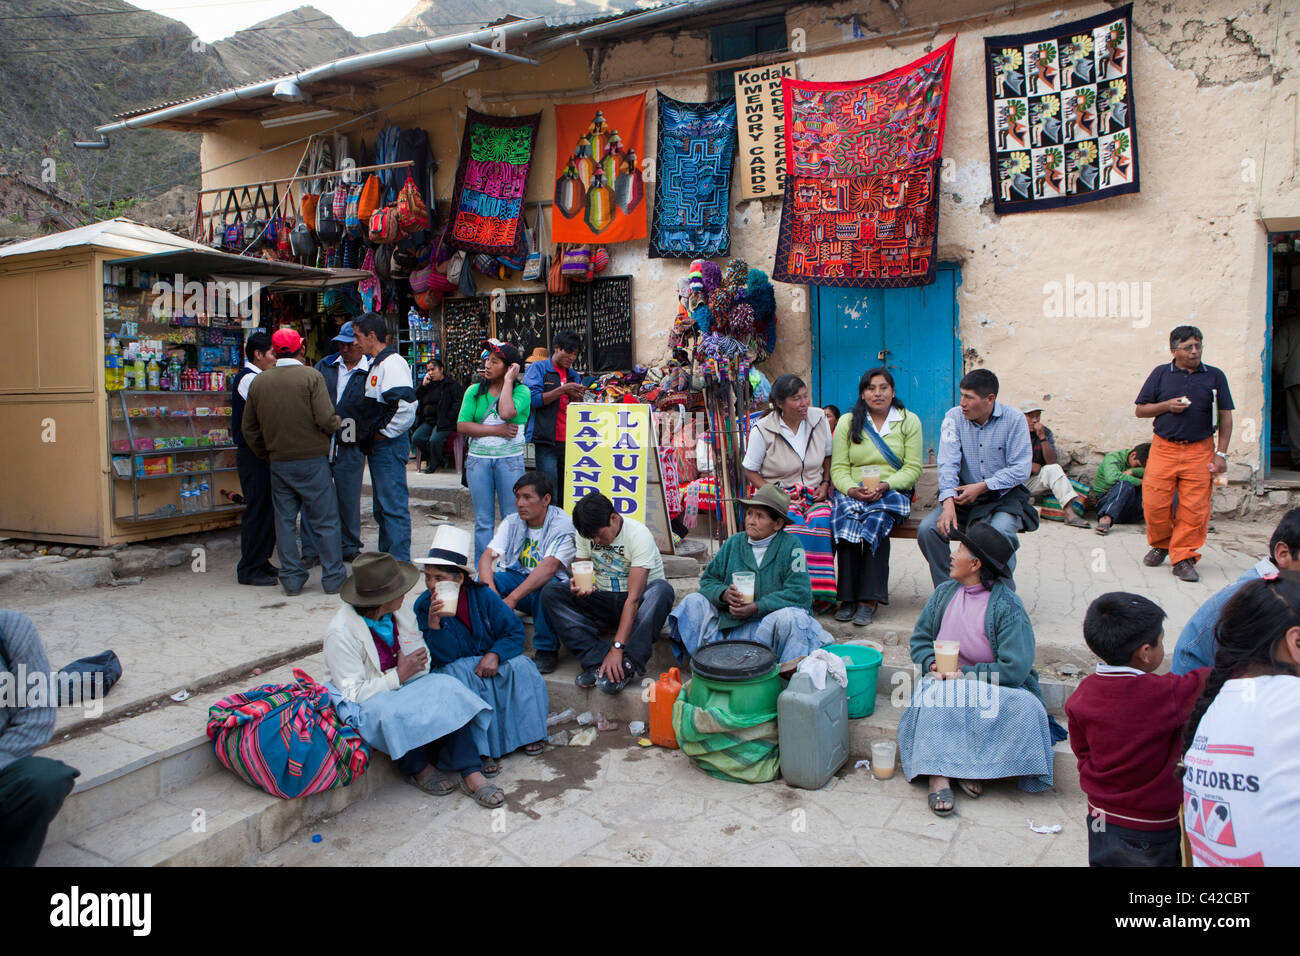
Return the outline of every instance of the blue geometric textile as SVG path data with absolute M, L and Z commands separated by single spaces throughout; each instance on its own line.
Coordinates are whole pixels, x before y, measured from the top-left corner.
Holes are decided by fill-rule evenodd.
M 685 103 L 658 92 L 658 153 L 655 198 L 655 221 L 649 237 L 649 257 L 713 258 L 729 254 L 729 196 L 737 127 L 735 98 L 704 103 Z

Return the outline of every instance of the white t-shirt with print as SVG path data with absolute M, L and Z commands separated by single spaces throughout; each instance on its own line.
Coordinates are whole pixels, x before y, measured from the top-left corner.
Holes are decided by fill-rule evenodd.
M 625 592 L 628 588 L 628 578 L 631 568 L 640 567 L 648 570 L 647 583 L 665 578 L 662 558 L 652 534 L 644 524 L 634 519 L 623 517 L 620 532 L 608 546 L 595 545 L 588 539 L 577 534 L 576 559 L 589 559 L 593 562 L 595 590 Z
M 1185 826 L 1196 866 L 1300 866 L 1300 676 L 1272 675 L 1227 681 L 1197 727 L 1194 743 L 1185 756 L 1184 795 Z

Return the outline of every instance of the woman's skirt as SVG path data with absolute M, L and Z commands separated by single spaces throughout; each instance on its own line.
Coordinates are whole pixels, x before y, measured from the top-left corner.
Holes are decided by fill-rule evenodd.
M 491 711 L 483 723 L 474 725 L 471 730 L 481 755 L 498 758 L 528 744 L 547 739 L 548 694 L 545 681 L 530 658 L 520 655 L 500 663 L 497 675 L 492 678 L 482 678 L 473 673 L 482 656 L 465 657 L 435 669 L 435 673 L 453 678 L 468 690 L 491 705 Z
M 360 703 L 345 700 L 334 685 L 326 684 L 333 705 L 340 718 L 357 729 L 366 742 L 396 759 L 419 747 L 426 745 L 452 733 L 469 723 L 473 725 L 476 734 L 485 733 L 492 717 L 491 706 L 454 677 L 431 672 L 394 690 L 381 692 Z
M 811 489 L 802 486 L 785 489 L 791 501 L 788 517 L 790 524 L 784 529 L 796 537 L 805 550 L 808 570 L 810 574 L 814 611 L 824 611 L 836 606 L 836 583 L 831 523 L 832 505 L 830 501 L 813 501 Z
M 1000 687 L 990 682 L 971 679 L 942 681 L 927 675 L 914 693 L 911 704 L 901 715 L 898 728 L 899 756 L 906 780 L 925 775 L 938 775 L 958 779 L 984 780 L 1017 777 L 1021 791 L 1038 792 L 1052 788 L 1053 752 L 1047 714 L 1041 701 L 1028 691 Z

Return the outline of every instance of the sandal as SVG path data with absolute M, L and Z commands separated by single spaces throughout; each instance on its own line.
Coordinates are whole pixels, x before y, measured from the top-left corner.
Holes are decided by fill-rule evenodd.
M 968 796 L 972 799 L 978 799 L 983 793 L 982 786 L 978 781 L 974 781 L 962 779 L 957 781 L 958 785 L 963 791 Z
M 951 788 L 946 787 L 928 794 L 928 802 L 929 808 L 932 812 L 941 817 L 949 815 L 954 811 L 955 805 Z M 943 802 L 950 804 L 946 809 L 937 808 L 936 803 Z
M 545 750 L 546 741 L 540 740 L 525 746 L 524 751 L 526 755 L 533 756 L 539 755 Z
M 496 759 L 488 757 L 482 759 L 481 771 L 485 777 L 490 778 L 497 776 L 500 772 L 500 766 Z
M 457 789 L 456 783 L 449 777 L 435 770 L 422 783 L 415 775 L 407 776 L 408 782 L 425 792 L 435 796 L 446 796 Z
M 1097 534 L 1102 536 L 1106 535 L 1110 532 L 1113 522 L 1104 520 L 1099 522 L 1096 528 L 1094 529 Z
M 481 806 L 491 809 L 495 809 L 504 805 L 505 801 L 504 791 L 496 785 L 488 784 L 476 790 L 471 790 L 463 777 L 460 781 L 460 789 Z M 501 795 L 499 800 L 493 800 L 497 795 Z

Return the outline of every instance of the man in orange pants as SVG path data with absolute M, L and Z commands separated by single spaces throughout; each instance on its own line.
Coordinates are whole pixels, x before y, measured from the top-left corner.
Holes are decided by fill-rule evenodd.
M 1195 566 L 1208 529 L 1214 475 L 1227 471 L 1226 453 L 1231 439 L 1233 403 L 1224 372 L 1201 362 L 1203 338 L 1201 331 L 1193 326 L 1179 326 L 1170 335 L 1171 364 L 1158 366 L 1148 377 L 1136 399 L 1136 415 L 1140 418 L 1154 418 L 1154 435 L 1142 483 L 1143 507 L 1150 549 L 1142 561 L 1147 567 L 1158 567 L 1169 555 L 1174 573 L 1180 580 L 1194 582 L 1200 579 Z M 1218 447 L 1216 451 L 1214 413 L 1216 402 L 1218 414 Z M 1173 505 L 1177 494 L 1176 517 Z

